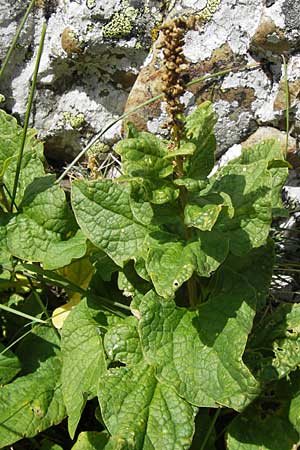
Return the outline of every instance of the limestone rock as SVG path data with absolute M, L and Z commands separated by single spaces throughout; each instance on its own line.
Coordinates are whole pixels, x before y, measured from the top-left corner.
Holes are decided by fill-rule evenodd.
M 45 143 L 47 154 L 51 159 L 70 160 L 93 135 L 122 113 L 161 93 L 162 81 L 162 55 L 157 46 L 160 40 L 159 27 L 164 18 L 186 15 L 201 17 L 197 28 L 186 35 L 184 53 L 189 62 L 186 78 L 191 79 L 229 69 L 229 73 L 191 85 L 183 99 L 188 113 L 204 100 L 211 99 L 219 118 L 216 128 L 219 155 L 243 141 L 262 125 L 285 130 L 285 81 L 281 53 L 284 52 L 288 63 L 288 78 L 290 89 L 290 119 L 292 136 L 300 132 L 300 110 L 299 106 L 300 84 L 300 3 L 290 0 L 157 0 L 56 0 L 51 2 L 53 9 L 46 11 L 49 17 L 45 46 L 40 68 L 31 124 L 36 127 Z M 39 1 L 39 5 L 29 17 L 0 88 L 6 99 L 4 107 L 22 121 L 25 113 L 28 95 L 44 14 L 42 5 L 51 3 Z M 26 1 L 1 0 L 0 5 L 0 59 L 4 57 L 26 8 Z M 161 127 L 166 117 L 164 103 L 160 100 L 140 110 L 129 118 L 140 128 L 165 134 Z M 104 142 L 113 143 L 119 138 L 121 126 L 117 125 L 104 136 Z M 255 69 L 242 70 L 246 64 L 260 63 Z
M 122 113 L 130 90 L 146 57 L 152 41 L 151 32 L 153 27 L 161 22 L 163 11 L 160 0 L 137 1 L 131 0 L 88 0 L 76 1 L 56 0 L 48 22 L 46 38 L 40 68 L 32 119 L 32 123 L 39 131 L 40 137 L 44 140 L 47 154 L 50 158 L 66 160 L 74 157 L 90 137 Z M 1 85 L 1 92 L 6 98 L 5 108 L 23 120 L 26 109 L 28 95 L 42 24 L 44 20 L 43 8 L 35 8 L 31 14 Z M 5 55 L 16 31 L 17 26 L 25 11 L 27 2 L 2 0 L 0 8 L 0 31 L 2 38 L 0 48 L 1 58 Z M 107 142 L 115 141 L 119 136 L 120 126 L 112 129 L 104 136 Z

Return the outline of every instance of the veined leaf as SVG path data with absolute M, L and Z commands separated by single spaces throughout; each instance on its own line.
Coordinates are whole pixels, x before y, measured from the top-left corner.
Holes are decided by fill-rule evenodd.
M 101 378 L 99 389 L 99 399 L 103 418 L 108 429 L 112 436 L 106 449 L 116 449 L 155 450 L 161 448 L 165 450 L 180 450 L 189 449 L 194 429 L 193 420 L 196 410 L 176 394 L 174 389 L 157 380 L 155 376 L 155 367 L 147 364 L 144 360 L 140 348 L 139 340 L 136 328 L 136 319 L 124 319 L 124 323 L 113 328 L 105 338 L 105 345 L 109 355 L 116 360 L 121 359 L 127 366 L 108 370 L 107 375 Z
M 7 242 L 10 252 L 15 256 L 19 258 L 36 262 L 42 262 L 45 268 L 58 268 L 69 264 L 73 258 L 78 258 L 83 256 L 86 251 L 86 241 L 81 232 L 72 237 L 77 230 L 77 226 L 71 212 L 68 207 L 63 190 L 58 186 L 53 184 L 55 180 L 53 176 L 46 176 L 41 178 L 36 178 L 27 188 L 20 206 L 21 212 L 16 214 L 10 221 L 7 227 Z
M 97 387 L 99 379 L 106 369 L 106 363 L 102 343 L 101 330 L 99 334 L 99 319 L 101 312 L 92 308 L 84 298 L 80 303 L 73 308 L 63 325 L 62 332 L 62 343 L 61 343 L 63 363 L 62 374 L 62 387 L 64 400 L 69 418 L 68 425 L 70 436 L 73 438 L 84 407 L 88 399 L 97 395 Z M 103 315 L 104 325 L 106 322 L 105 315 Z M 94 317 L 97 316 L 97 322 Z
M 188 160 L 186 164 L 186 176 L 198 180 L 206 178 L 213 168 L 215 159 L 216 141 L 214 134 L 214 126 L 217 119 L 210 102 L 204 102 L 191 114 L 187 117 L 185 126 L 186 130 L 186 141 L 195 145 L 196 149 L 193 155 Z
M 273 271 L 274 261 L 274 244 L 272 240 L 268 238 L 267 244 L 255 249 L 251 250 L 247 255 L 238 257 L 234 255 L 229 255 L 224 264 L 229 268 L 240 274 L 247 279 L 248 283 L 255 289 L 257 300 L 257 308 L 260 309 L 264 307 L 269 291 Z
M 198 228 L 202 231 L 211 231 L 211 230 L 216 222 L 220 213 L 222 209 L 222 205 L 206 205 L 202 207 L 195 205 L 187 205 L 184 212 L 185 216 L 185 224 L 189 227 L 194 227 Z
M 87 182 L 80 180 L 73 183 L 72 194 L 72 205 L 78 222 L 85 235 L 98 247 L 109 255 L 117 265 L 122 266 L 124 262 L 138 256 L 148 231 L 147 227 L 136 219 L 136 211 L 133 212 L 130 199 L 130 187 L 124 184 L 120 185 L 110 180 L 102 180 L 91 182 Z
M 146 261 L 146 269 L 153 283 L 158 294 L 164 297 L 174 297 L 174 294 L 179 287 L 192 276 L 195 269 L 195 264 L 193 255 L 187 246 L 180 242 L 167 242 L 160 245 L 153 245 L 149 250 Z
M 214 228 L 222 232 L 229 239 L 231 252 L 238 256 L 244 255 L 252 249 L 265 244 L 267 240 L 271 224 L 272 186 L 272 178 L 268 170 L 266 161 L 260 161 L 247 165 L 232 164 L 221 168 L 210 181 L 210 185 L 205 191 L 205 195 L 222 192 L 230 196 L 234 213 L 233 218 L 228 214 L 221 214 Z
M 65 408 L 63 403 L 60 382 L 61 361 L 60 357 L 54 356 L 43 362 L 35 372 L 19 378 L 0 389 L 0 441 L 2 446 L 10 445 L 24 437 L 32 437 L 49 427 L 59 423 L 65 418 Z
M 255 295 L 254 291 L 244 278 L 229 270 L 224 269 L 219 272 L 218 283 L 215 287 L 209 301 L 199 307 L 198 311 L 191 311 L 184 308 L 179 308 L 170 300 L 164 300 L 152 292 L 145 295 L 140 305 L 140 312 L 139 331 L 141 338 L 143 353 L 147 362 L 155 366 L 158 379 L 169 386 L 175 388 L 179 395 L 196 406 L 207 407 L 227 406 L 239 411 L 244 409 L 255 397 L 258 393 L 258 384 L 242 361 L 242 357 L 255 313 Z
M 281 198 L 281 191 L 288 174 L 288 170 L 281 146 L 279 142 L 275 140 L 267 140 L 261 142 L 258 144 L 248 148 L 243 149 L 242 155 L 237 159 L 230 162 L 232 164 L 238 163 L 243 164 L 249 164 L 263 160 L 268 162 L 268 168 L 272 177 L 272 199 L 273 215 L 276 215 L 281 212 L 283 206 Z M 282 161 L 282 165 L 280 167 L 280 161 Z
M 175 293 L 181 285 L 191 277 L 195 270 L 200 276 L 207 277 L 220 266 L 227 256 L 229 249 L 228 239 L 219 232 L 213 231 L 209 232 L 197 232 L 194 238 L 188 241 L 180 241 L 176 240 L 176 236 L 168 233 L 152 233 L 149 238 L 145 243 L 145 248 L 147 248 L 145 259 L 146 263 L 146 270 L 151 279 L 158 294 L 166 298 L 173 298 Z
M 18 125 L 16 119 L 2 110 L 0 110 L 0 175 L 3 175 L 3 170 L 6 160 L 17 154 L 20 148 L 22 139 L 23 131 L 22 127 Z M 27 135 L 24 150 L 24 154 L 28 151 L 34 150 L 41 160 L 43 157 L 43 144 L 36 139 L 37 130 L 32 129 L 27 130 Z
M 168 157 L 170 151 L 167 147 L 166 143 L 150 133 L 146 132 L 139 132 L 138 137 L 121 140 L 115 147 L 115 151 L 122 156 L 122 165 L 125 175 L 136 177 L 149 178 L 165 178 L 173 173 L 172 161 L 163 157 Z
M 10 382 L 17 374 L 21 369 L 20 363 L 17 357 L 12 351 L 8 350 L 4 352 L 2 352 L 6 349 L 4 345 L 0 343 L 0 386 L 1 386 Z

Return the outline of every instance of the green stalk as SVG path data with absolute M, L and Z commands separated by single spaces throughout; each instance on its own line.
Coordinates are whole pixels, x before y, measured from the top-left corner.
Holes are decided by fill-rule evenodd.
M 13 206 L 15 201 L 18 185 L 20 174 L 23 154 L 27 133 L 32 105 L 36 86 L 38 72 L 42 53 L 47 26 L 45 21 L 42 27 L 40 42 L 39 44 L 37 57 L 35 65 L 30 93 L 28 102 L 27 107 L 23 131 L 21 144 L 18 155 L 16 171 L 12 195 L 11 206 L 11 211 L 13 211 Z
M 154 97 L 131 109 L 110 123 L 94 136 L 90 142 L 87 145 L 74 159 L 68 166 L 55 182 L 60 183 L 66 175 L 74 166 L 85 154 L 99 139 L 102 135 L 117 123 L 125 119 L 135 112 L 163 98 L 164 94 L 162 93 Z M 227 69 L 200 77 L 193 80 L 185 85 L 188 87 L 201 82 L 211 79 L 226 75 L 226 74 L 237 71 L 241 71 L 254 69 L 260 66 L 259 62 L 254 64 L 247 65 L 239 67 Z
M 13 314 L 17 315 L 35 322 L 48 325 L 48 323 L 47 322 L 43 320 L 30 315 L 14 309 L 9 307 L 5 305 L 0 304 L 0 309 L 5 310 L 3 311 L 9 312 Z
M 6 352 L 16 344 L 23 339 L 28 335 L 34 331 L 34 329 L 35 329 L 41 325 L 38 325 L 32 328 L 28 331 L 20 336 L 20 337 L 15 340 L 1 351 L 0 356 L 4 354 Z
M 218 419 L 219 415 L 221 411 L 221 408 L 218 408 L 215 413 L 211 422 L 208 430 L 200 448 L 200 450 L 205 450 L 205 447 L 209 438 L 211 434 L 217 419 Z
M 285 115 L 286 123 L 286 131 L 285 152 L 285 159 L 287 159 L 288 152 L 289 138 L 289 115 L 290 97 L 288 79 L 287 66 L 286 59 L 284 55 L 282 55 L 284 69 L 284 73 L 285 93 L 286 113 Z
M 52 322 L 51 318 L 48 313 L 47 309 L 44 304 L 39 294 L 35 288 L 30 277 L 27 277 L 28 281 L 30 285 L 34 296 L 41 309 L 45 315 L 47 319 L 47 320 L 51 325 L 58 337 L 60 338 L 60 335 L 58 331 L 54 326 Z
M 5 57 L 2 65 L 0 71 L 0 81 L 2 77 L 10 59 L 14 49 L 18 41 L 21 32 L 30 13 L 35 3 L 35 0 L 31 0 L 31 1 L 21 21 L 13 40 Z

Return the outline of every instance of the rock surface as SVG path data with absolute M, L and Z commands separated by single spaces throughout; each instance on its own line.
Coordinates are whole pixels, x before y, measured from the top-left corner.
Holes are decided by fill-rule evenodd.
M 291 135 L 296 137 L 300 128 L 300 3 L 290 0 L 246 0 L 143 0 L 42 0 L 30 15 L 1 85 L 1 92 L 6 98 L 4 107 L 23 120 L 45 9 L 49 16 L 46 40 L 39 75 L 32 120 L 45 144 L 48 157 L 64 161 L 72 158 L 92 136 L 124 111 L 136 106 L 161 92 L 161 51 L 156 48 L 160 38 L 158 31 L 160 24 L 169 16 L 196 15 L 199 19 L 196 29 L 187 33 L 184 50 L 189 66 L 187 72 L 190 79 L 232 68 L 232 72 L 192 85 L 184 96 L 187 112 L 206 99 L 212 99 L 219 118 L 216 128 L 219 154 L 246 139 L 261 127 L 269 127 L 276 139 L 279 130 L 285 131 L 286 87 L 282 54 L 285 54 L 290 91 L 290 111 Z M 0 4 L 0 59 L 5 55 L 27 6 L 25 1 L 2 0 Z M 164 103 L 158 100 L 130 117 L 141 128 L 163 133 L 161 126 L 165 119 Z M 119 138 L 120 123 L 107 132 L 103 141 L 110 144 Z M 241 70 L 244 65 L 260 63 L 255 69 Z M 290 140 L 292 146 L 298 142 Z

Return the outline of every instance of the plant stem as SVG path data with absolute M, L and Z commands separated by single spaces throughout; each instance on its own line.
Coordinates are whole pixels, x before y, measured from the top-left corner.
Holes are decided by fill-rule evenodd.
M 30 91 L 25 118 L 22 139 L 21 144 L 18 155 L 16 171 L 12 195 L 11 206 L 11 211 L 13 211 L 13 206 L 15 201 L 18 185 L 21 168 L 23 153 L 25 145 L 31 110 L 35 91 L 39 66 L 42 54 L 45 36 L 47 27 L 46 22 L 44 22 L 42 28 L 39 46 L 34 70 L 33 75 L 32 83 Z
M 218 419 L 219 415 L 221 411 L 221 408 L 218 408 L 215 413 L 211 422 L 208 430 L 200 448 L 200 450 L 205 450 L 205 447 L 209 438 L 211 434 L 217 419 Z
M 51 318 L 48 313 L 47 309 L 44 304 L 40 296 L 34 286 L 30 277 L 27 277 L 28 281 L 30 285 L 34 296 L 41 309 L 45 315 L 47 319 L 51 325 L 53 329 L 59 338 L 60 338 L 60 335 L 58 331 L 54 326 L 52 322 Z
M 22 19 L 15 35 L 7 53 L 5 57 L 2 65 L 0 71 L 0 81 L 2 77 L 10 59 L 18 40 L 21 32 L 30 13 L 35 3 L 35 0 L 31 0 L 31 1 Z
M 16 344 L 23 339 L 28 335 L 33 332 L 36 328 L 40 326 L 41 325 L 36 325 L 36 326 L 32 328 L 25 333 L 20 336 L 16 339 L 10 344 L 1 351 L 0 356 L 4 354 L 6 352 Z
M 154 97 L 131 109 L 110 123 L 94 136 L 94 137 L 73 160 L 55 182 L 59 184 L 66 175 L 74 166 L 85 154 L 99 139 L 107 131 L 116 124 L 120 121 L 125 119 L 135 112 L 163 98 L 164 94 L 162 93 Z M 198 83 L 211 79 L 226 75 L 226 74 L 237 71 L 241 71 L 254 69 L 260 67 L 260 63 L 256 63 L 235 68 L 225 69 L 221 71 L 210 74 L 197 78 L 186 84 L 187 87 L 191 86 Z
M 45 321 L 41 319 L 35 317 L 22 312 L 9 307 L 5 305 L 0 304 L 0 309 L 14 314 L 30 320 L 34 322 L 38 322 L 39 323 L 48 325 L 47 321 Z
M 286 112 L 285 116 L 286 122 L 286 131 L 285 152 L 285 159 L 287 159 L 288 152 L 289 138 L 289 113 L 290 99 L 289 88 L 288 79 L 287 66 L 286 59 L 284 55 L 282 55 L 284 70 L 284 74 L 285 92 Z

